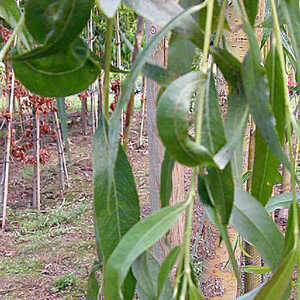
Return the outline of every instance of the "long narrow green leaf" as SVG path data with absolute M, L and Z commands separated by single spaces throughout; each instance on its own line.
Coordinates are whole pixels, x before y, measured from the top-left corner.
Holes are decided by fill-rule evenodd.
M 106 137 L 104 133 L 107 129 L 104 120 L 101 121 L 93 139 L 93 158 L 94 180 L 94 220 L 98 235 L 96 238 L 100 240 L 100 246 L 103 253 L 105 264 L 121 239 L 130 228 L 139 221 L 139 202 L 135 184 L 131 168 L 125 153 L 121 146 L 119 145 L 117 160 L 113 175 L 113 191 L 108 199 L 108 188 L 107 184 L 108 180 L 108 160 L 109 152 L 105 145 L 105 141 Z
M 292 44 L 296 59 L 296 69 L 297 71 L 296 74 L 298 84 L 300 81 L 300 13 L 299 2 L 296 0 L 287 0 L 283 1 L 280 1 L 280 8 L 284 16 L 284 20 L 288 26 L 288 30 L 290 38 L 291 38 Z
M 201 295 L 197 287 L 193 285 L 191 286 L 189 286 L 189 299 L 192 300 L 204 300 L 204 299 L 203 295 Z
M 191 100 L 194 93 L 199 87 L 200 82 L 204 80 L 202 74 L 199 72 L 191 72 L 175 80 L 171 85 L 170 84 L 161 96 L 157 109 L 157 126 L 162 141 L 167 150 L 173 158 L 180 163 L 188 166 L 205 165 L 215 165 L 212 155 L 206 148 L 201 145 L 198 145 L 189 135 L 188 131 L 190 126 L 188 118 Z
M 167 277 L 163 287 L 164 289 L 162 294 L 158 296 L 157 293 L 159 283 L 158 278 L 160 270 L 160 265 L 153 256 L 149 252 L 145 252 L 134 262 L 133 267 L 133 272 L 135 277 L 137 281 L 137 289 L 138 295 L 140 300 L 156 299 L 167 300 L 172 298 L 173 291 L 171 283 Z
M 181 249 L 181 247 L 177 246 L 173 248 L 165 259 L 162 264 L 158 275 L 157 294 L 157 298 L 160 299 L 160 296 L 166 284 L 168 284 L 169 280 L 168 277 L 177 260 L 179 254 Z
M 202 132 L 202 144 L 212 153 L 217 153 L 226 143 L 224 128 L 218 101 L 218 98 L 212 73 L 210 72 L 208 76 L 206 87 L 204 105 Z M 219 170 L 213 167 L 207 167 L 204 178 L 209 190 L 217 212 L 221 215 L 222 223 L 224 225 L 228 224 L 231 213 L 234 200 L 234 187 L 232 173 L 230 164 L 228 164 L 224 170 Z
M 293 200 L 292 195 L 292 193 L 284 193 L 273 197 L 270 199 L 269 200 L 265 206 L 265 210 L 266 209 L 268 213 L 274 212 L 277 208 L 278 209 L 290 208 L 291 205 Z M 297 193 L 296 195 L 298 204 L 300 205 L 300 193 Z
M 252 265 L 248 265 L 242 268 L 242 270 L 243 272 L 255 274 L 265 274 L 271 272 L 271 270 L 269 266 L 258 266 Z
M 277 300 L 285 299 L 287 291 L 290 285 L 294 268 L 298 261 L 299 253 L 300 249 L 299 238 L 299 221 L 298 216 L 300 210 L 298 206 L 295 210 L 293 206 L 290 211 L 285 239 L 285 248 L 283 252 L 280 264 L 276 271 L 268 282 L 264 286 L 257 295 L 255 299 L 259 300 L 268 299 L 279 299 Z
M 250 47 L 242 68 L 242 73 L 243 83 L 247 100 L 250 106 L 250 110 L 254 120 L 260 131 L 263 137 L 271 149 L 281 162 L 290 170 L 290 164 L 281 146 L 280 141 L 275 126 L 274 118 L 269 101 L 269 96 L 265 70 L 261 65 L 260 49 L 253 31 L 249 23 L 245 22 L 244 25 L 244 29 L 248 36 Z
M 252 189 L 251 187 L 252 195 L 263 205 L 265 205 L 272 193 L 273 187 L 275 184 L 280 182 L 281 178 L 278 169 L 280 161 L 271 150 L 262 135 L 260 128 L 257 128 L 255 138 L 255 156 L 252 179 Z M 281 146 L 283 141 L 285 127 L 286 111 L 284 97 L 284 84 L 282 78 L 282 72 L 280 65 L 279 57 L 275 48 L 276 47 L 272 47 L 266 62 L 266 67 L 270 92 L 269 102 L 275 117 L 276 123 L 276 127 L 275 127 Z
M 212 54 L 215 62 L 221 71 L 228 84 L 232 87 L 238 87 L 241 80 L 241 71 L 242 65 L 238 59 L 231 54 L 228 50 L 219 48 L 212 48 Z
M 156 261 L 154 257 L 147 252 L 144 252 L 141 256 L 137 258 L 133 265 L 132 270 L 133 268 L 133 273 L 137 281 L 137 287 L 138 295 L 142 294 L 145 299 L 156 299 L 157 283 L 157 275 L 159 272 L 160 266 L 158 262 Z
M 108 161 L 109 152 L 105 145 L 107 143 L 106 139 L 107 127 L 106 121 L 102 118 L 93 140 L 93 157 L 94 179 L 94 219 L 96 238 L 99 249 L 103 255 L 105 267 L 111 254 L 117 246 L 119 242 L 132 226 L 139 221 L 139 202 L 135 184 L 131 168 L 123 148 L 119 145 L 116 167 L 113 174 L 112 194 L 108 188 L 108 170 L 109 166 Z M 130 272 L 126 277 L 125 284 L 124 299 L 132 299 L 135 288 L 135 279 Z
M 259 0 L 245 0 L 243 1 L 248 17 L 249 21 L 252 26 L 254 25 L 258 10 Z
M 161 175 L 160 190 L 160 194 L 161 208 L 165 207 L 169 205 L 169 201 L 172 193 L 173 184 L 172 183 L 172 174 L 174 166 L 175 161 L 172 159 L 167 151 L 165 151 L 161 169 Z
M 134 296 L 136 289 L 136 280 L 132 272 L 132 270 L 130 270 L 125 279 L 122 288 L 122 292 L 124 296 L 124 300 L 131 300 L 135 297 Z
M 110 257 L 106 265 L 104 276 L 104 293 L 105 299 L 115 299 L 113 300 L 124 299 L 121 291 L 121 287 L 130 267 L 137 257 L 145 251 L 165 234 L 176 221 L 183 212 L 186 205 L 185 203 L 179 203 L 177 205 L 165 208 L 150 216 L 142 220 L 131 228 L 128 232 L 122 239 Z
M 233 211 L 231 217 L 230 222 L 243 237 L 245 239 L 250 243 L 255 246 L 267 264 L 273 271 L 278 267 L 283 249 L 283 237 L 275 224 L 262 205 L 249 194 L 238 188 L 235 189 L 235 199 Z
M 179 75 L 183 75 L 191 71 L 192 65 L 194 61 L 195 52 L 196 46 L 186 37 L 181 36 L 177 33 L 172 33 L 169 43 L 168 50 L 168 70 L 175 73 Z
M 224 126 L 225 130 L 225 134 L 227 141 L 226 145 L 220 149 L 218 153 L 214 157 L 215 160 L 222 170 L 231 160 L 232 172 L 235 184 L 241 186 L 242 184 L 243 153 L 243 139 L 245 132 L 248 120 L 249 112 L 249 106 L 244 97 L 243 93 L 237 90 L 228 96 L 228 108 Z
M 89 300 L 96 300 L 99 292 L 99 284 L 96 277 L 96 271 L 100 270 L 101 266 L 102 265 L 98 263 L 100 262 L 98 262 L 94 264 L 89 274 L 88 282 L 88 286 L 86 299 Z
M 293 67 L 295 72 L 297 71 L 297 65 L 295 55 L 290 42 L 288 35 L 283 27 L 282 29 L 281 27 L 281 39 L 284 52 L 285 53 L 289 60 L 289 61 Z
M 228 97 L 228 109 L 225 121 L 225 135 L 228 143 L 214 156 L 214 160 L 219 164 L 222 170 L 231 159 L 232 170 L 233 176 L 236 184 L 240 186 L 242 185 L 241 179 L 243 158 L 243 137 L 244 135 L 249 113 L 249 104 L 247 103 L 241 79 L 242 75 L 241 73 L 242 65 L 231 53 L 224 49 L 214 48 L 212 52 L 214 60 L 224 76 L 230 87 L 231 91 L 230 95 Z
M 198 0 L 179 0 L 179 2 L 180 6 L 184 9 L 187 9 L 191 7 L 192 6 L 199 4 L 200 1 Z M 199 10 L 197 13 L 195 13 L 192 15 L 195 20 L 198 23 L 199 22 L 200 12 Z
M 157 82 L 160 86 L 165 87 L 166 87 L 179 76 L 175 73 L 158 65 L 153 64 L 148 62 L 144 66 L 142 70 L 143 75 Z

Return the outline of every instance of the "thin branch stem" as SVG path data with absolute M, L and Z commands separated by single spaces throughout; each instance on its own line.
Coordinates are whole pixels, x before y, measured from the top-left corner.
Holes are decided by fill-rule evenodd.
M 113 19 L 111 18 L 107 18 L 107 30 L 106 34 L 105 53 L 105 65 L 104 86 L 104 114 L 108 121 L 109 118 L 109 89 L 110 75 L 111 55 L 112 43 L 113 23 Z
M 205 35 L 203 51 L 202 63 L 201 64 L 200 71 L 204 74 L 202 75 L 207 75 L 208 65 L 208 59 L 210 43 L 211 36 L 212 30 L 212 24 L 213 14 L 214 0 L 210 0 L 207 4 L 207 15 L 206 22 Z M 203 82 L 200 87 L 200 92 L 198 104 L 198 107 L 196 123 L 196 143 L 201 144 L 202 121 L 203 109 L 204 102 L 205 88 L 205 83 Z
M 14 41 L 15 38 L 22 28 L 24 23 L 24 16 L 23 14 L 20 18 L 18 23 L 16 27 L 14 28 L 13 32 L 4 46 L 1 50 L 0 55 L 0 62 L 3 61 L 3 60 L 5 56 L 9 50 L 10 47 Z
M 188 198 L 187 202 L 186 219 L 184 235 L 184 239 L 182 251 L 183 251 L 184 267 L 184 273 L 183 284 L 181 292 L 179 299 L 182 300 L 186 299 L 186 293 L 188 284 L 193 281 L 191 279 L 190 256 L 191 235 L 192 229 L 192 223 L 194 203 L 196 182 L 197 176 L 197 166 L 193 170 L 193 174 Z M 212 28 L 213 10 L 214 6 L 214 0 L 209 0 L 202 4 L 205 4 L 207 8 L 207 13 L 205 33 L 205 38 L 204 42 L 202 63 L 200 68 L 201 72 L 205 75 L 207 74 L 208 66 L 208 59 L 210 43 Z M 199 101 L 197 114 L 196 125 L 196 142 L 200 144 L 201 142 L 202 118 L 203 113 L 204 95 L 204 84 L 201 84 Z
M 225 0 L 223 0 L 223 2 L 221 10 L 219 17 L 219 19 L 217 29 L 216 36 L 214 42 L 214 47 L 217 47 L 219 44 L 221 36 L 224 26 L 225 18 L 225 14 L 227 1 Z

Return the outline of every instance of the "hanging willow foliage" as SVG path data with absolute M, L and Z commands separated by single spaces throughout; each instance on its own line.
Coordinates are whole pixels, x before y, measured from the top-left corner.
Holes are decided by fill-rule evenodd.
M 139 294 L 143 299 L 204 299 L 192 274 L 190 263 L 190 250 L 193 208 L 198 178 L 198 191 L 210 217 L 217 226 L 228 250 L 235 273 L 239 278 L 239 272 L 227 231 L 228 224 L 232 224 L 242 237 L 254 246 L 272 271 L 272 275 L 266 283 L 241 298 L 245 299 L 284 299 L 289 288 L 294 267 L 299 264 L 300 243 L 299 238 L 299 209 L 296 192 L 296 178 L 291 135 L 294 128 L 297 135 L 300 131 L 289 106 L 289 94 L 285 68 L 286 60 L 291 63 L 299 80 L 300 68 L 300 9 L 298 0 L 281 0 L 278 7 L 274 0 L 270 0 L 271 19 L 262 24 L 272 36 L 272 44 L 265 66 L 262 62 L 260 46 L 254 33 L 254 27 L 259 1 L 234 1 L 249 41 L 249 50 L 243 62 L 239 62 L 226 48 L 224 31 L 228 28 L 225 16 L 225 2 L 211 0 L 189 1 L 184 8 L 172 1 L 124 0 L 125 4 L 138 14 L 162 28 L 136 58 L 131 70 L 122 83 L 120 99 L 110 119 L 108 113 L 99 120 L 99 126 L 94 136 L 93 151 L 94 179 L 94 215 L 98 257 L 103 260 L 103 286 L 100 291 L 95 276 L 95 269 L 91 272 L 88 293 L 91 300 L 102 294 L 107 300 L 132 299 L 136 287 Z M 88 21 L 91 9 L 95 4 L 108 16 L 107 33 L 112 32 L 113 18 L 120 4 L 120 0 L 78 1 L 27 0 L 25 7 L 25 23 L 13 0 L 2 0 L 0 4 L 1 14 L 19 35 L 22 42 L 13 53 L 11 60 L 17 78 L 32 92 L 45 96 L 62 97 L 82 91 L 95 81 L 103 66 L 79 36 Z M 161 180 L 163 209 L 144 219 L 139 220 L 139 202 L 130 164 L 119 140 L 121 112 L 127 107 L 136 79 L 142 73 L 162 86 L 157 108 L 157 118 L 159 134 L 168 154 L 167 159 L 193 168 L 190 189 L 185 201 L 174 206 L 169 206 L 170 184 L 173 163 L 165 162 Z M 256 151 L 252 179 L 251 194 L 242 190 L 241 143 L 249 113 L 253 119 L 259 132 L 258 145 L 264 151 Z M 148 251 L 149 247 L 163 237 L 184 211 L 186 215 L 185 238 L 182 245 L 173 249 L 160 267 Z M 179 39 L 172 44 L 172 54 L 167 70 L 154 65 L 147 59 L 159 41 L 170 32 Z M 270 193 L 280 162 L 291 172 L 292 194 L 270 199 Z M 229 107 L 225 122 L 221 116 L 215 86 L 214 64 L 219 68 L 229 86 Z M 279 207 L 291 207 L 285 239 L 267 213 Z M 196 47 L 201 54 L 202 59 L 197 71 L 192 70 Z M 167 278 L 174 264 L 178 265 L 174 287 Z M 286 131 L 289 148 L 289 158 L 282 149 L 283 136 Z M 105 78 L 109 78 L 111 56 L 107 52 L 105 66 Z M 7 54 L 10 45 L 6 45 L 1 52 L 1 59 Z M 109 94 L 107 81 L 105 95 Z M 39 44 L 34 50 L 31 44 Z M 106 49 L 111 49 L 109 40 Z

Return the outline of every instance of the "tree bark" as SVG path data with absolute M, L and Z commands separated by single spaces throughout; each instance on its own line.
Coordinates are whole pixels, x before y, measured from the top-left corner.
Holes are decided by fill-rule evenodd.
M 153 213 L 160 209 L 160 173 L 164 150 L 158 134 L 156 123 L 156 101 L 160 86 L 153 81 L 147 78 L 146 82 L 147 90 L 147 126 L 148 136 L 149 158 L 149 176 L 150 198 Z M 151 59 L 160 65 L 165 66 L 165 42 L 163 39 L 154 50 L 151 56 Z M 167 253 L 167 248 L 163 240 L 159 240 L 153 247 L 153 254 L 160 263 L 162 262 Z M 146 41 L 148 44 L 151 39 L 159 30 L 158 26 L 146 20 L 145 28 L 146 34 Z
M 87 109 L 88 111 L 87 104 L 87 98 L 85 98 L 81 100 L 81 112 L 82 128 L 83 134 L 86 135 L 87 133 L 87 124 L 88 126 L 87 119 Z
M 173 188 L 171 197 L 170 202 L 171 205 L 175 205 L 177 203 L 184 201 L 184 196 L 185 192 L 184 187 L 184 168 L 181 164 L 175 163 L 174 168 L 172 175 Z M 169 237 L 169 241 L 171 246 L 173 247 L 179 245 L 183 242 L 184 229 L 185 223 L 185 214 L 182 214 L 176 223 L 171 227 Z
M 33 194 L 32 207 L 35 209 L 40 210 L 40 116 L 38 111 L 34 109 L 33 113 L 35 121 L 35 138 L 36 136 L 35 145 L 35 153 L 36 159 L 35 174 L 33 188 Z
M 147 118 L 149 155 L 150 199 L 153 212 L 154 212 L 160 209 L 160 175 L 164 149 L 160 141 L 156 125 L 156 100 L 160 87 L 154 82 L 148 79 L 146 84 L 147 88 Z M 172 174 L 173 188 L 170 204 L 173 205 L 184 200 L 184 167 L 176 163 Z M 170 246 L 175 246 L 181 244 L 183 239 L 184 225 L 185 220 L 184 215 L 171 227 L 169 238 Z M 168 38 L 164 38 L 155 49 L 152 55 L 151 59 L 160 65 L 167 67 Z M 161 239 L 153 248 L 154 254 L 161 263 L 168 251 L 163 241 Z M 159 30 L 158 26 L 146 21 L 146 41 L 149 42 L 150 40 Z

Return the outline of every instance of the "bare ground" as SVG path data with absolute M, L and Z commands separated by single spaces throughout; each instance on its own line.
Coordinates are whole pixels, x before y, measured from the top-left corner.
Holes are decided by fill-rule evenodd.
M 92 176 L 91 153 L 91 134 L 85 136 L 81 135 L 80 123 L 73 123 L 69 131 L 72 153 L 72 160 L 68 165 L 70 176 L 70 187 L 65 192 L 65 201 L 62 200 L 59 190 L 56 144 L 52 141 L 48 145 L 51 156 L 50 162 L 42 169 L 41 179 L 42 193 L 42 209 L 39 213 L 31 209 L 33 170 L 31 166 L 13 161 L 9 179 L 8 220 L 6 231 L 0 234 L 0 299 L 85 299 L 89 267 L 93 264 L 96 257 L 95 241 L 92 217 Z M 138 113 L 136 111 L 132 127 L 128 149 L 141 203 L 141 212 L 142 218 L 152 212 L 149 200 L 147 136 L 144 131 L 144 143 L 142 147 L 138 147 L 139 126 Z M 203 208 L 197 203 L 194 213 L 193 228 L 193 246 L 191 250 L 193 255 L 193 265 L 196 276 L 200 279 L 206 261 L 215 259 L 215 241 L 219 239 L 216 229 L 205 219 Z M 217 278 L 211 278 L 201 283 L 206 299 L 216 296 L 221 297 L 224 292 L 223 283 Z M 185 180 L 187 187 L 190 176 L 190 171 L 186 170 Z M 208 280 L 218 281 L 218 284 L 208 284 Z

